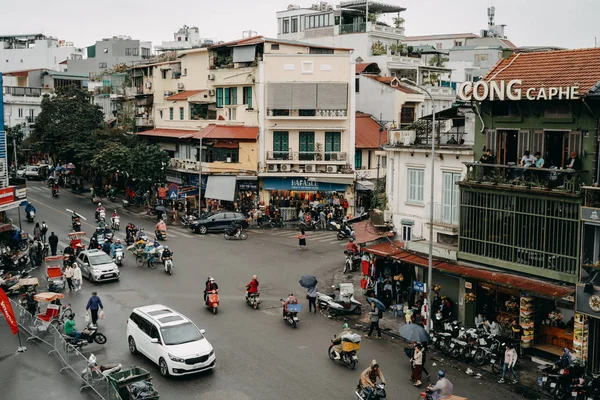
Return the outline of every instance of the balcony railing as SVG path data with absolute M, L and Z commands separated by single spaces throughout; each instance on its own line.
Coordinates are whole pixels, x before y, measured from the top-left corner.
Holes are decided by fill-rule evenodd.
M 341 162 L 345 163 L 347 160 L 347 152 L 285 152 L 269 151 L 267 154 L 267 161 L 318 161 Z
M 152 118 L 142 117 L 137 117 L 135 118 L 136 124 L 136 126 L 153 126 L 154 124 L 154 122 Z
M 15 96 L 27 96 L 38 97 L 42 95 L 42 88 L 24 87 L 4 86 L 4 94 L 9 94 Z
M 398 28 L 381 25 L 375 24 L 370 24 L 370 30 L 377 32 L 387 33 L 397 35 L 404 35 L 405 33 L 405 28 L 402 27 Z
M 467 169 L 467 173 L 463 182 L 467 182 L 481 184 L 489 184 L 499 186 L 506 190 L 506 188 L 543 190 L 547 191 L 569 193 L 579 193 L 583 182 L 582 178 L 588 171 L 578 171 L 570 169 L 521 167 L 494 164 L 470 163 L 465 162 Z
M 433 212 L 434 210 L 433 219 L 434 224 L 443 225 L 457 228 L 459 224 L 459 204 L 446 204 L 434 203 Z M 427 209 L 427 218 L 429 222 L 430 216 L 430 203 L 428 203 L 426 207 Z
M 343 109 L 343 110 L 320 109 L 316 110 L 298 110 L 276 109 L 267 109 L 267 117 L 299 118 L 303 118 L 326 117 L 347 117 L 347 110 Z
M 342 34 L 358 33 L 362 33 L 366 32 L 366 23 L 359 23 L 355 24 L 345 24 L 339 25 L 340 29 L 339 33 Z

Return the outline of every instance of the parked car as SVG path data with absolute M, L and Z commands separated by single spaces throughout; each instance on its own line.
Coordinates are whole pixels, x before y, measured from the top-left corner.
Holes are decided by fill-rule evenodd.
M 133 354 L 140 353 L 159 366 L 161 375 L 166 377 L 170 375 L 174 376 L 191 374 L 215 368 L 216 362 L 215 352 L 212 346 L 204 336 L 205 330 L 198 328 L 190 319 L 170 308 L 159 304 L 134 308 L 127 322 L 127 338 L 129 350 Z
M 118 267 L 114 262 L 112 258 L 103 251 L 96 249 L 81 251 L 78 257 L 79 264 L 82 270 L 82 276 L 85 276 L 90 282 L 97 283 L 110 280 L 120 280 L 120 272 Z
M 27 167 L 20 167 L 17 169 L 16 176 L 20 178 L 25 178 L 26 170 L 27 172 Z
M 219 212 L 209 216 L 204 219 L 199 219 L 194 221 L 190 224 L 190 228 L 196 233 L 205 234 L 210 231 L 224 231 L 233 222 L 239 223 L 244 228 L 248 228 L 248 222 L 246 217 L 242 214 L 238 212 L 232 212 L 226 211 L 224 212 Z
M 25 177 L 29 180 L 33 179 L 37 180 L 41 180 L 45 179 L 48 175 L 49 171 L 49 166 L 47 165 L 32 165 L 26 167 Z

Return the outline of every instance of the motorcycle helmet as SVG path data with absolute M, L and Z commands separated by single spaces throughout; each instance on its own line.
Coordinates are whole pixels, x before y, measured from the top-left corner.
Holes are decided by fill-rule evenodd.
M 215 279 L 213 277 L 209 277 L 209 282 L 213 283 L 214 281 L 215 283 Z
M 68 319 L 72 320 L 73 318 L 74 320 L 75 314 L 73 311 L 72 313 L 68 315 Z
M 342 328 L 344 329 L 348 329 L 349 327 L 347 323 L 344 323 Z
M 98 203 L 98 207 L 102 206 L 102 204 L 100 203 Z
M 444 378 L 445 376 L 445 372 L 441 370 L 439 370 L 437 374 L 439 378 Z
M 164 250 L 168 250 L 168 246 L 165 245 L 164 248 Z
M 349 242 L 353 243 L 354 241 L 354 239 L 353 238 L 349 238 Z

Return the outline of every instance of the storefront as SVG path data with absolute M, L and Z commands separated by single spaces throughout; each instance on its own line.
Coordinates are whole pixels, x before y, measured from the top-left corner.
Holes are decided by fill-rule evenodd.
M 242 175 L 238 176 L 232 175 L 208 175 L 206 190 L 204 195 L 207 208 L 211 208 L 211 211 L 218 210 L 225 210 L 242 212 L 245 216 L 251 210 L 258 206 L 258 178 L 255 176 L 250 176 Z
M 258 207 L 259 200 L 258 191 L 258 178 L 255 176 L 237 176 L 236 199 L 237 208 L 245 215 L 248 215 L 249 211 Z
M 347 205 L 347 214 L 353 212 L 353 182 L 350 180 L 346 183 L 341 182 L 347 180 L 339 180 L 339 182 L 324 182 L 313 179 L 280 177 L 266 178 L 262 178 L 259 186 L 261 187 L 261 201 L 266 206 L 272 204 L 279 208 L 282 217 L 284 221 L 288 221 L 297 219 L 298 212 L 303 205 L 310 205 L 325 204 L 333 206 L 342 206 Z

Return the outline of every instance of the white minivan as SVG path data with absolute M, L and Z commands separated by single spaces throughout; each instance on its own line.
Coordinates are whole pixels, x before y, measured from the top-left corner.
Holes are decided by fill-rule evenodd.
M 198 328 L 193 322 L 183 315 L 172 309 L 163 305 L 158 304 L 134 308 L 127 322 L 127 337 L 129 350 L 132 354 L 141 353 L 159 366 L 161 375 L 166 377 L 170 375 L 183 375 L 195 373 L 215 368 L 216 362 L 215 352 L 212 346 L 204 336 L 205 331 Z

